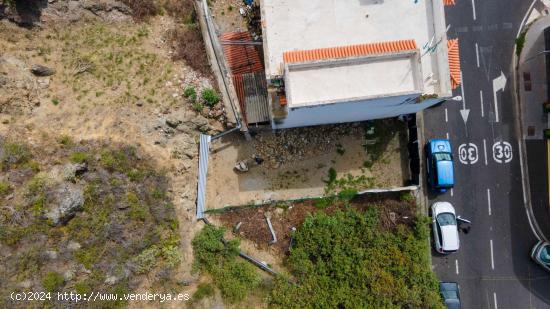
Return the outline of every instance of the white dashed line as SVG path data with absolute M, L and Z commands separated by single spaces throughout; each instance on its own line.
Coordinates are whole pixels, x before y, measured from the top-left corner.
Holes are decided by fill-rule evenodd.
M 481 112 L 481 116 L 484 117 L 484 108 L 483 97 L 483 93 L 481 89 L 480 92 L 480 96 Z
M 491 260 L 491 267 L 493 271 L 494 269 L 494 261 L 493 246 L 493 242 L 491 238 L 490 242 L 490 246 Z
M 487 189 L 487 193 L 488 209 L 488 213 L 490 217 L 492 213 L 491 208 L 491 194 L 490 189 Z
M 487 152 L 487 148 L 486 141 L 487 140 L 483 139 L 484 156 L 484 158 L 485 165 L 488 165 Z
M 453 188 L 451 188 L 450 193 L 451 197 L 452 196 L 454 195 L 454 191 Z
M 494 304 L 494 308 L 497 309 L 498 309 L 497 298 L 496 292 L 493 293 Z
M 446 135 L 446 139 L 449 139 L 449 133 L 447 131 Z
M 476 20 L 476 13 L 475 4 L 475 0 L 470 1 L 472 2 L 473 18 L 473 20 Z
M 479 50 L 478 45 L 479 44 L 475 43 L 476 55 L 477 66 L 479 69 L 480 65 L 479 56 Z
M 445 121 L 448 122 L 448 111 L 446 107 L 445 110 Z
M 457 276 L 459 273 L 459 267 L 458 260 L 455 260 L 456 272 Z

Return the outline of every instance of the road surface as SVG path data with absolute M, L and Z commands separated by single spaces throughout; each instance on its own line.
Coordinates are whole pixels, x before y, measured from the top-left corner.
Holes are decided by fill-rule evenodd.
M 440 195 L 429 194 L 429 202 L 448 201 L 453 204 L 459 215 L 472 221 L 472 228 L 468 234 L 460 233 L 461 246 L 459 252 L 448 256 L 433 255 L 433 265 L 439 279 L 443 281 L 456 281 L 460 285 L 463 308 L 550 308 L 550 275 L 530 260 L 530 250 L 537 240 L 532 231 L 524 206 L 518 139 L 515 131 L 511 72 L 514 41 L 521 22 L 531 3 L 527 0 L 457 0 L 456 6 L 446 7 L 447 22 L 450 26 L 448 38 L 459 38 L 463 84 L 453 94 L 463 96 L 463 101 L 449 101 L 439 106 L 424 111 L 425 139 L 450 137 L 455 161 L 455 189 Z

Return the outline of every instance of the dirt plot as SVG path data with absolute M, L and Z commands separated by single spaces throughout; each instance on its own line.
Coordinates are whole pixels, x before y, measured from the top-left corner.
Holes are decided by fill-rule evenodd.
M 284 200 L 324 196 L 326 185 L 325 181 L 330 169 L 334 169 L 338 178 L 350 176 L 357 177 L 365 176 L 372 180 L 369 185 L 355 188 L 359 190 L 371 188 L 389 188 L 402 186 L 408 178 L 408 158 L 404 128 L 398 121 L 385 120 L 378 130 L 378 142 L 374 145 L 366 145 L 365 128 L 366 124 L 362 123 L 290 129 L 275 133 L 263 131 L 257 134 L 251 142 L 237 135 L 225 137 L 212 143 L 207 182 L 207 209 L 214 209 L 226 206 L 235 206 L 249 204 L 261 204 L 274 200 Z M 250 162 L 249 172 L 239 173 L 232 169 L 237 161 L 250 159 L 255 153 L 265 161 L 260 165 Z
M 237 235 L 253 242 L 258 249 L 273 249 L 275 254 L 284 255 L 289 247 L 293 227 L 299 227 L 308 215 L 319 212 L 332 213 L 347 206 L 344 201 L 338 201 L 327 207 L 323 208 L 317 207 L 315 200 L 306 200 L 301 202 L 272 204 L 261 206 L 237 207 L 221 213 L 213 213 L 208 216 L 215 222 L 219 222 Z M 412 224 L 415 215 L 416 207 L 412 195 L 403 193 L 380 193 L 358 196 L 349 202 L 350 206 L 360 210 L 364 210 L 370 207 L 376 207 L 380 212 L 381 223 L 382 228 L 392 228 L 399 224 Z M 269 245 L 272 238 L 266 219 L 266 215 L 271 216 L 271 221 L 277 237 L 277 243 Z M 240 226 L 236 234 L 234 230 L 240 221 Z

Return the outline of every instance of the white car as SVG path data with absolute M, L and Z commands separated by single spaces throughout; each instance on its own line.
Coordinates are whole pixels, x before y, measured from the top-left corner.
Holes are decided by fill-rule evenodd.
M 455 252 L 459 249 L 459 238 L 456 213 L 453 206 L 447 202 L 436 202 L 431 206 L 433 231 L 434 239 L 434 246 L 436 251 L 442 254 L 449 254 Z

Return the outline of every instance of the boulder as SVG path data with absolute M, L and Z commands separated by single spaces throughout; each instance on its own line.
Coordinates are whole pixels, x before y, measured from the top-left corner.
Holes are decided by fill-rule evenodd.
M 77 212 L 81 210 L 84 203 L 84 197 L 82 188 L 69 183 L 62 183 L 57 188 L 50 192 L 53 202 L 48 204 L 52 205 L 49 210 L 47 210 L 44 216 L 48 219 L 50 224 L 56 226 L 60 224 L 64 224 L 74 217 Z
M 63 170 L 63 178 L 66 180 L 73 180 L 75 177 L 80 175 L 87 171 L 88 167 L 86 162 L 82 162 L 84 163 L 68 164 L 64 165 Z
M 81 247 L 80 243 L 72 240 L 68 242 L 67 247 L 66 247 L 69 252 L 73 252 L 80 249 Z
M 36 64 L 31 67 L 31 73 L 32 73 L 37 76 L 50 76 L 54 74 L 55 74 L 55 70 L 51 68 L 42 65 Z

